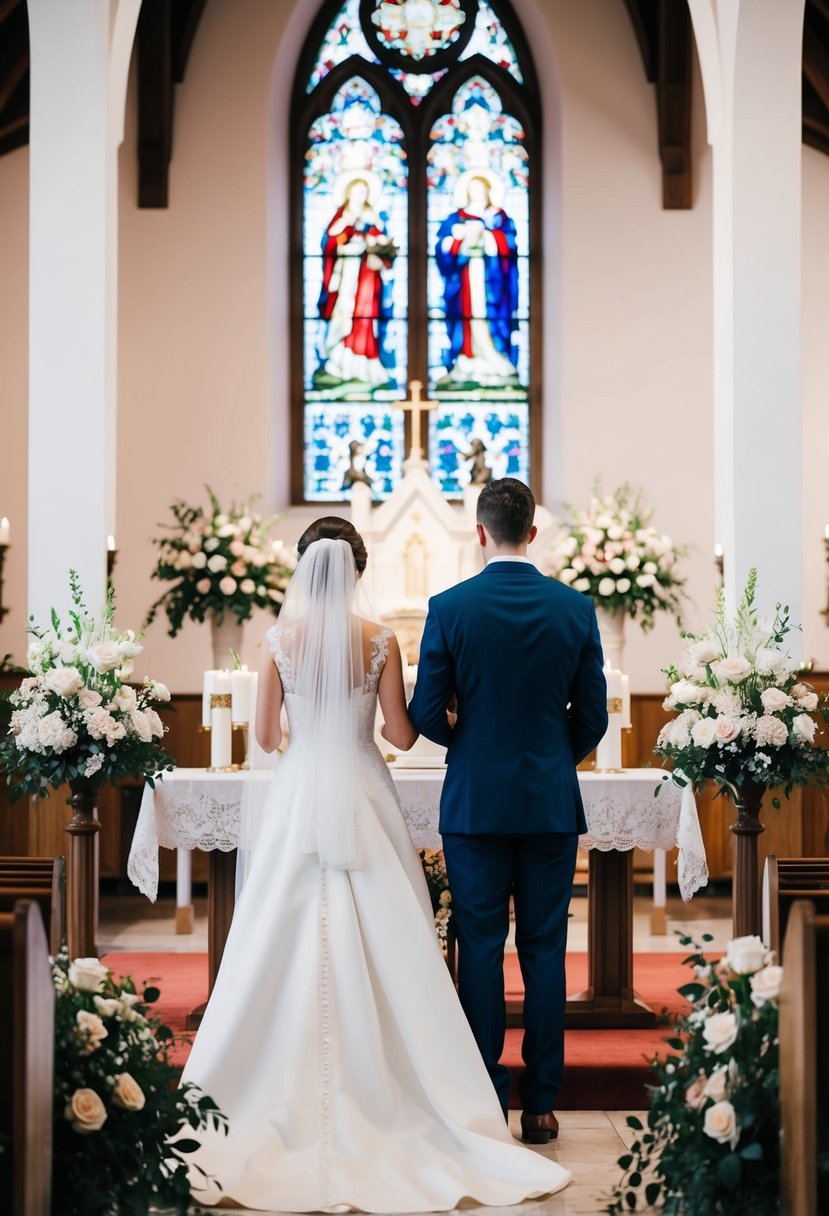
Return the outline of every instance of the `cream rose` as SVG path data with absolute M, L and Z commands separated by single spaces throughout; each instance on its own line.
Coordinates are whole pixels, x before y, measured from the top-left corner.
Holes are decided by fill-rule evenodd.
M 635 580 L 637 586 L 644 589 L 651 587 L 656 583 L 656 577 L 651 573 L 644 573 L 637 576 Z
M 733 973 L 744 975 L 750 975 L 764 967 L 768 959 L 769 953 L 765 944 L 759 936 L 752 935 L 731 939 L 728 943 L 724 961 Z
M 207 566 L 211 573 L 218 573 L 226 569 L 228 563 L 226 558 L 220 554 L 214 554 L 208 559 Z
M 87 688 L 82 688 L 78 694 L 78 702 L 81 708 L 88 710 L 94 709 L 101 705 L 102 699 L 101 695 L 97 691 Z
M 731 655 L 712 663 L 712 669 L 717 679 L 735 684 L 741 683 L 751 673 L 751 664 L 741 655 Z
M 752 1003 L 758 1008 L 771 1001 L 775 1001 L 780 994 L 783 970 L 779 965 L 769 965 L 764 967 L 751 976 L 750 982 Z
M 106 998 L 96 995 L 93 998 L 93 1002 L 98 1012 L 101 1017 L 112 1017 L 117 1013 L 120 1007 L 120 1002 L 114 998 Z
M 237 581 L 232 577 L 226 576 L 219 582 L 219 590 L 226 596 L 230 596 L 234 594 L 237 588 Z
M 681 680 L 674 683 L 671 687 L 671 693 L 678 704 L 689 705 L 704 703 L 708 697 L 708 690 L 697 685 L 687 680 Z
M 695 662 L 702 665 L 707 665 L 712 663 L 720 657 L 720 652 L 718 646 L 708 639 L 703 639 L 689 646 L 689 650 Z
M 101 992 L 106 978 L 109 973 L 108 969 L 99 962 L 98 958 L 77 958 L 70 963 L 68 971 L 68 977 L 71 984 L 80 991 Z
M 140 740 L 145 743 L 150 743 L 152 739 L 152 734 L 149 722 L 146 713 L 138 709 L 134 709 L 130 716 L 131 723 Z
M 122 661 L 122 655 L 117 645 L 108 641 L 102 641 L 89 648 L 87 652 L 87 657 L 90 664 L 96 671 L 102 674 L 120 666 Z
M 620 575 L 624 573 L 627 568 L 623 559 L 619 557 L 614 557 L 609 563 L 609 571 L 615 575 Z
M 703 1029 L 703 1037 L 708 1051 L 719 1054 L 725 1051 L 735 1042 L 738 1031 L 737 1019 L 733 1013 L 729 1012 L 711 1014 L 706 1020 Z
M 786 725 L 781 719 L 768 715 L 763 715 L 757 719 L 752 733 L 755 740 L 760 746 L 769 745 L 775 747 L 782 747 L 788 741 L 788 731 Z
M 163 682 L 153 681 L 150 686 L 150 695 L 154 701 L 165 702 L 171 701 L 171 694 L 169 689 Z
M 250 579 L 244 579 L 240 584 L 240 591 L 245 595 L 249 596 L 254 594 L 256 590 L 256 585 L 254 581 Z
M 767 714 L 779 713 L 784 709 L 791 704 L 791 698 L 779 688 L 770 688 L 763 691 L 761 695 L 761 702 Z
M 808 743 L 813 743 L 816 731 L 816 725 L 814 719 L 807 714 L 803 713 L 796 716 L 792 723 L 792 734 L 797 740 Z
M 741 735 L 741 725 L 739 721 L 735 722 L 729 716 L 721 715 L 714 722 L 716 743 L 723 744 L 733 741 Z
M 129 713 L 133 711 L 136 707 L 137 699 L 135 690 L 126 685 L 119 688 L 112 700 L 111 706 L 119 710 Z
M 578 578 L 573 584 L 574 589 L 580 592 L 585 592 L 589 590 L 590 586 L 590 580 L 587 578 Z M 270 593 L 272 599 L 274 593 Z
M 719 1102 L 727 1098 L 729 1090 L 729 1072 L 727 1066 L 720 1066 L 712 1072 L 703 1085 L 703 1097 L 711 1099 L 715 1102 Z
M 812 691 L 801 697 L 798 701 L 799 707 L 809 712 L 813 712 L 818 708 L 819 700 L 818 694 Z
M 603 597 L 607 597 L 613 595 L 616 591 L 617 584 L 614 580 L 608 577 L 600 579 L 597 590 L 599 595 Z
M 192 564 L 193 569 L 204 569 L 207 565 L 207 558 L 205 553 L 201 551 L 193 553 Z
M 134 661 L 129 658 L 124 658 L 115 672 L 119 679 L 124 680 L 128 679 L 134 673 Z
M 82 1009 L 77 1012 L 76 1021 L 79 1032 L 85 1037 L 85 1048 L 88 1053 L 95 1051 L 100 1045 L 104 1038 L 108 1037 L 108 1032 L 99 1015 Z
M 65 1108 L 64 1116 L 70 1123 L 74 1131 L 84 1135 L 100 1130 L 107 1118 L 106 1108 L 98 1095 L 94 1090 L 87 1088 L 81 1088 L 75 1091 Z
M 136 640 L 135 634 L 132 630 L 128 630 L 119 640 L 117 644 L 122 656 L 126 658 L 134 658 L 142 652 L 143 648 Z
M 115 1076 L 115 1084 L 111 1098 L 112 1104 L 125 1110 L 133 1112 L 140 1111 L 145 1106 L 145 1096 L 139 1085 L 129 1073 L 122 1073 Z
M 733 1151 L 739 1141 L 740 1131 L 734 1108 L 729 1101 L 721 1101 L 708 1108 L 705 1113 L 703 1128 L 706 1135 L 721 1143 L 728 1143 Z
M 146 718 L 149 725 L 152 736 L 159 738 L 163 736 L 165 729 L 161 719 L 156 711 L 151 708 L 147 708 L 144 712 Z
M 48 689 L 60 696 L 66 698 L 71 697 L 83 688 L 83 680 L 78 671 L 70 667 L 52 669 L 46 673 L 44 681 Z
M 630 590 L 631 584 L 631 580 L 626 577 L 617 579 L 616 590 L 621 594 L 625 594 Z
M 705 748 L 711 747 L 717 737 L 716 725 L 715 720 L 708 718 L 703 718 L 694 724 L 691 730 L 691 736 L 694 743 L 698 746 Z

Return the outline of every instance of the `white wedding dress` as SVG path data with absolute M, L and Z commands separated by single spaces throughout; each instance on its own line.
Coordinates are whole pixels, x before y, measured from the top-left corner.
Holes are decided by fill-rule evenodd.
M 205 1189 L 196 1170 L 191 1175 L 195 1199 L 215 1206 L 224 1198 L 244 1207 L 281 1212 L 355 1209 L 366 1212 L 401 1213 L 451 1210 L 464 1198 L 488 1205 L 510 1205 L 564 1188 L 571 1173 L 518 1143 L 511 1135 L 459 1003 L 437 942 L 427 886 L 385 763 L 373 740 L 377 689 L 388 646 L 388 630 L 374 637 L 366 683 L 351 696 L 358 737 L 354 826 L 361 860 L 355 869 L 322 868 L 317 855 L 306 851 L 303 790 L 311 767 L 327 762 L 317 751 L 305 700 L 296 694 L 279 624 L 267 634 L 282 681 L 291 739 L 275 773 L 252 866 L 234 916 L 218 978 L 182 1079 L 202 1086 L 229 1117 L 229 1135 L 207 1132 L 193 1159 L 221 1185 Z

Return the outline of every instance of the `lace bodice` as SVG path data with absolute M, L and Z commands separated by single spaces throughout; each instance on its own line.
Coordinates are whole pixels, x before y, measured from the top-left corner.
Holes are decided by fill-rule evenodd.
M 292 658 L 289 647 L 285 645 L 285 631 L 276 623 L 265 635 L 280 676 L 288 718 L 291 744 L 302 746 L 313 741 L 313 729 L 304 699 L 296 693 Z M 364 685 L 353 692 L 351 700 L 352 711 L 358 715 L 357 735 L 360 746 L 377 751 L 374 741 L 374 732 L 378 686 L 388 654 L 391 631 L 383 627 L 371 640 L 369 662 Z

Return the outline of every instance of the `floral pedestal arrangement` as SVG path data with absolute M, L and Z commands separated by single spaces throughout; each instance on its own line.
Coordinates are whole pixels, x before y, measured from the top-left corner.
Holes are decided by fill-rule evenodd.
M 570 520 L 564 524 L 556 543 L 544 562 L 545 572 L 592 598 L 595 602 L 605 656 L 614 668 L 623 669 L 624 624 L 627 619 L 639 621 L 644 630 L 652 629 L 656 612 L 665 611 L 675 616 L 678 622 L 684 581 L 678 573 L 678 561 L 682 553 L 668 536 L 659 532 L 650 522 L 653 512 L 644 508 L 640 491 L 625 483 L 613 495 L 602 497 L 595 491 L 586 509 L 570 507 Z
M 665 1216 L 768 1216 L 779 1211 L 780 1136 L 778 1050 L 778 1004 L 782 973 L 758 936 L 741 937 L 729 942 L 725 959 L 711 964 L 692 938 L 681 936 L 681 943 L 692 951 L 686 961 L 693 967 L 694 980 L 678 990 L 692 1004 L 688 1015 L 676 1019 L 672 1037 L 665 1040 L 674 1054 L 654 1061 L 657 1082 L 652 1091 L 646 1126 L 633 1115 L 626 1122 L 637 1133 L 630 1150 L 618 1160 L 625 1173 L 607 1210 L 615 1216 L 637 1209 L 641 1192 L 648 1207 L 658 1204 Z
M 8 732 L 0 741 L 0 762 L 5 770 L 13 801 L 26 792 L 42 796 L 50 789 L 70 785 L 73 816 L 67 828 L 70 839 L 68 875 L 68 932 L 70 952 L 83 957 L 95 955 L 98 893 L 96 836 L 100 828 L 95 811 L 96 796 L 103 783 L 122 776 L 137 776 L 151 783 L 160 771 L 173 769 L 174 761 L 159 743 L 165 730 L 157 709 L 171 698 L 166 685 L 147 679 L 139 690 L 127 683 L 142 647 L 132 630 L 122 633 L 115 629 L 113 591 L 98 621 L 87 611 L 75 572 L 69 572 L 74 608 L 65 627 L 53 610 L 50 628 L 31 625 L 28 663 L 31 673 L 7 696 L 11 709 Z
M 663 706 L 678 715 L 661 729 L 655 751 L 673 762 L 672 780 L 680 786 L 692 783 L 698 793 L 710 782 L 733 800 L 738 816 L 730 828 L 735 838 L 733 892 L 734 933 L 741 936 L 761 933 L 757 838 L 764 830 L 760 818 L 761 800 L 767 788 L 784 787 L 787 795 L 797 786 L 829 781 L 829 752 L 816 744 L 816 714 L 829 721 L 829 710 L 811 686 L 801 680 L 783 644 L 791 629 L 787 610 L 778 604 L 774 616 L 761 619 L 755 607 L 756 573 L 753 569 L 733 620 L 727 617 L 721 592 L 714 624 L 701 635 L 686 634 L 687 657 L 680 670 L 673 665 L 665 669 L 671 691 Z
M 278 614 L 298 558 L 279 541 L 269 542 L 266 534 L 274 519 L 263 519 L 253 511 L 251 501 L 224 511 L 209 486 L 210 510 L 177 501 L 171 507 L 174 523 L 168 527 L 168 535 L 155 539 L 160 553 L 153 577 L 170 585 L 160 598 L 151 606 L 145 624 L 149 626 L 161 608 L 167 615 L 170 637 L 176 637 L 186 619 L 211 622 L 214 667 L 221 670 L 230 666 L 230 652 L 240 653 L 243 625 L 258 607 Z

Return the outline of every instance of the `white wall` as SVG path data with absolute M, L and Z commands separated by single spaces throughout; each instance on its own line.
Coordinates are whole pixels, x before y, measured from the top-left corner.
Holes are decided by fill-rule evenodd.
M 293 62 L 317 0 L 210 0 L 196 36 L 185 82 L 177 87 L 169 209 L 137 210 L 134 75 L 121 154 L 118 520 L 116 585 L 122 624 L 136 627 L 161 587 L 150 582 L 152 539 L 173 498 L 199 499 L 206 480 L 225 498 L 262 490 L 269 510 L 287 505 L 287 266 L 284 244 L 288 104 Z M 695 549 L 686 562 L 690 595 L 688 624 L 704 623 L 713 595 L 711 323 L 711 181 L 699 81 L 694 77 L 694 210 L 663 212 L 653 87 L 647 84 L 630 22 L 619 0 L 514 0 L 538 56 L 545 105 L 545 168 L 553 191 L 560 173 L 561 198 L 548 198 L 545 212 L 548 340 L 545 344 L 545 502 L 582 501 L 599 474 L 609 489 L 625 478 L 645 486 L 658 526 Z M 14 532 L 6 589 L 14 610 L 0 628 L 0 650 L 22 655 L 25 610 L 26 310 L 27 151 L 23 148 L 0 159 L 0 357 L 4 438 L 0 514 L 10 515 Z M 829 517 L 822 483 L 827 434 L 823 398 L 827 375 L 824 335 L 829 291 L 829 240 L 824 219 L 829 201 L 829 158 L 804 149 L 804 526 L 807 579 L 806 651 L 829 664 L 829 635 L 818 612 L 826 600 L 821 532 Z M 159 620 L 148 633 L 143 668 L 182 691 L 195 690 L 210 654 L 207 629 L 191 625 L 173 642 Z M 627 663 L 637 690 L 661 688 L 660 667 L 677 656 L 676 628 L 666 620 L 649 636 L 630 628 Z M 244 656 L 251 661 L 259 623 L 248 627 Z M 302 521 L 297 518 L 284 525 L 296 536 Z M 273 241 L 268 245 L 268 206 L 273 219 Z

